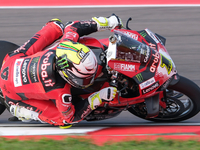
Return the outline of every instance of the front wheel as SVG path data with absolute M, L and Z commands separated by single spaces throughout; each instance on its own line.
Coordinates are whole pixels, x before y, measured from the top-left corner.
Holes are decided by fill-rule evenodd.
M 141 118 L 157 122 L 177 122 L 189 119 L 196 115 L 200 110 L 200 89 L 195 83 L 188 79 L 184 77 L 180 76 L 180 79 L 178 83 L 172 86 L 169 86 L 166 92 L 166 108 L 160 108 L 160 111 L 158 116 L 154 118 L 146 118 L 146 114 L 147 114 L 144 103 L 142 103 L 134 105 L 130 108 L 129 107 L 129 112 Z

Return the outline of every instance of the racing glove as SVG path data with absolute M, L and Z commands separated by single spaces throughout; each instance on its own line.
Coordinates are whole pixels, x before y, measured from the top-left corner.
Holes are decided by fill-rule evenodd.
M 52 19 L 45 24 L 50 24 L 48 23 L 54 22 L 54 24 L 58 26 L 62 31 L 63 33 L 64 31 L 64 25 L 60 19 L 57 18 L 53 18 L 55 19 Z
M 120 18 L 114 14 L 112 14 L 112 15 L 106 18 L 107 17 L 94 17 L 91 19 L 97 23 L 97 30 L 100 31 L 108 29 L 114 29 L 123 27 L 123 24 Z
M 88 97 L 88 101 L 92 110 L 96 109 L 102 102 L 103 100 L 108 101 L 112 101 L 114 98 L 116 94 L 117 90 L 115 87 L 109 87 L 105 88 L 101 90 L 98 92 L 93 93 L 93 94 Z

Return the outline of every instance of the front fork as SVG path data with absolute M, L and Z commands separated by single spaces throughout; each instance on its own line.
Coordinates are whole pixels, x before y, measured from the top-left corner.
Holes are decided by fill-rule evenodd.
M 157 116 L 159 114 L 160 108 L 161 106 L 164 109 L 166 109 L 167 105 L 167 94 L 170 94 L 170 92 L 174 92 L 168 89 L 166 89 L 172 85 L 177 84 L 180 78 L 178 74 L 173 75 L 171 78 L 170 78 L 158 89 L 160 92 L 152 97 L 146 98 L 145 99 L 146 106 L 147 110 L 147 118 L 151 118 Z
M 160 98 L 159 103 L 162 108 L 166 109 L 167 106 L 166 102 L 167 104 L 167 94 L 169 94 L 173 93 L 173 91 L 169 89 L 166 88 L 169 87 L 173 85 L 177 84 L 180 78 L 181 77 L 177 74 L 176 74 L 174 75 L 170 78 L 170 79 L 165 82 L 161 88 L 162 91 L 160 93 Z

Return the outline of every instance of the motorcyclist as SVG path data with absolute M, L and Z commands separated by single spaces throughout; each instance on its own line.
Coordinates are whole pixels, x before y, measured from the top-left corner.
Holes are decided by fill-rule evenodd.
M 116 96 L 116 88 L 112 87 L 105 88 L 92 94 L 87 98 L 74 106 L 72 103 L 73 99 L 70 90 L 71 86 L 79 88 L 85 88 L 91 85 L 94 81 L 97 70 L 97 60 L 94 54 L 89 48 L 82 44 L 78 43 L 79 37 L 103 30 L 118 28 L 123 25 L 119 17 L 113 14 L 109 17 L 93 17 L 92 20 L 86 21 L 77 21 L 69 22 L 65 25 L 58 19 L 53 19 L 49 22 L 29 40 L 23 45 L 16 50 L 7 54 L 3 61 L 3 64 L 1 70 L 0 87 L 6 102 L 10 107 L 10 111 L 12 115 L 25 122 L 33 120 L 37 120 L 54 125 L 61 125 L 70 124 L 81 121 L 86 116 L 93 110 L 99 106 L 103 101 L 101 100 L 110 101 Z

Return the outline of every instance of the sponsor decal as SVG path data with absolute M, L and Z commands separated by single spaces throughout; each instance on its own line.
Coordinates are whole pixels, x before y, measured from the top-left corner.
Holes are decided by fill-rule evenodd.
M 145 29 L 145 30 L 152 39 L 157 43 L 159 43 L 159 42 L 153 32 L 152 33 L 149 29 Z
M 154 54 L 151 55 L 154 56 L 153 62 L 151 66 L 150 67 L 150 72 L 154 73 L 156 69 L 157 65 L 159 61 L 159 53 L 157 52 Z
M 169 78 L 162 86 L 162 90 L 167 88 L 171 81 L 172 81 L 173 77 L 173 76 Z
M 69 31 L 69 33 L 68 31 L 66 35 L 65 33 L 65 37 L 70 39 L 72 37 L 77 38 L 77 34 L 73 32 Z M 76 30 L 75 27 L 74 30 Z
M 158 87 L 159 87 L 159 83 L 157 82 L 155 83 L 149 87 L 145 89 L 142 90 L 142 94 L 144 94 L 148 93 L 152 91 Z
M 17 102 L 13 102 L 17 100 L 11 100 L 13 101 L 8 101 L 8 104 L 13 105 L 20 106 L 27 109 L 31 111 L 34 111 L 38 109 L 39 108 L 37 108 L 33 106 L 29 107 L 31 106 L 25 103 L 20 102 L 18 103 L 19 102 L 15 103 Z M 10 112 L 13 113 L 15 112 Z M 13 111 L 12 109 L 11 111 Z
M 9 95 L 10 93 L 7 89 L 7 88 L 5 84 L 4 83 L 2 90 L 3 88 L 4 92 L 8 93 Z
M 88 56 L 90 54 L 88 52 L 86 53 L 81 49 L 82 50 L 78 51 L 78 55 L 77 55 L 80 60 L 82 60 L 83 63 Z
M 21 76 L 21 72 L 20 69 L 21 71 L 21 66 L 24 59 L 16 59 L 14 65 L 14 72 L 13 79 L 15 88 L 16 87 L 22 86 Z
M 146 48 L 147 46 L 146 55 L 144 59 L 144 63 L 147 63 L 149 59 L 150 55 L 150 49 L 147 45 Z
M 56 83 L 52 83 L 52 80 L 50 79 L 46 80 L 46 79 L 48 76 L 47 67 L 51 65 L 52 64 L 47 61 L 49 61 L 49 57 L 53 54 L 53 52 L 49 52 L 44 55 L 46 57 L 42 60 L 41 58 L 42 63 L 41 68 L 41 77 L 45 84 L 45 86 L 52 86 Z
M 168 76 L 171 72 L 173 67 L 172 68 L 173 64 L 172 66 L 172 61 L 164 56 L 164 55 L 161 54 L 161 65 L 160 65 L 163 69 L 165 67 L 168 73 Z
M 53 69 L 53 62 L 55 55 L 55 51 L 51 50 L 53 51 L 49 51 L 42 56 L 40 62 L 39 67 L 39 71 L 40 79 L 45 91 L 48 92 L 50 90 L 51 90 L 55 83 L 55 76 L 54 78 L 55 73 Z
M 35 36 L 26 42 L 23 44 L 25 45 L 23 45 L 13 52 L 15 53 L 19 53 L 21 51 L 24 53 L 37 41 L 40 36 L 41 35 L 37 34 Z
M 1 78 L 4 80 L 8 80 L 9 71 L 9 67 L 5 67 L 7 68 L 4 68 L 1 74 Z
M 31 41 L 29 40 L 26 42 L 20 47 L 14 51 L 14 53 L 18 53 L 23 50 L 26 50 L 25 47 L 27 44 L 28 43 Z
M 145 38 L 147 35 L 146 31 L 142 31 L 140 34 L 141 36 Z
M 152 43 L 149 43 L 149 47 L 155 50 L 156 50 L 156 45 Z
M 129 36 L 136 40 L 138 40 L 138 35 L 127 31 L 124 32 L 124 33 Z
M 155 78 L 153 77 L 144 82 L 139 85 L 141 89 L 143 89 L 153 84 L 154 82 L 155 84 Z
M 29 68 L 29 77 L 32 83 L 40 82 L 39 81 L 37 75 L 37 68 L 38 62 L 40 57 L 34 57 L 31 61 Z
M 22 76 L 22 81 L 23 85 L 29 84 L 30 83 L 28 77 L 27 73 L 28 75 L 27 71 L 28 65 L 30 61 L 30 58 L 26 59 L 23 61 L 23 63 L 21 69 L 21 76 L 22 74 L 21 78 Z
M 101 114 L 105 112 L 105 109 L 101 110 L 96 110 L 92 113 L 97 114 Z M 109 110 L 108 113 L 109 114 L 113 113 L 113 110 Z
M 86 53 L 81 49 L 82 50 L 78 51 L 78 56 L 81 58 L 79 59 L 83 59 L 85 57 Z
M 128 64 L 118 63 L 114 63 L 114 70 L 126 71 L 131 72 L 135 72 L 135 65 Z
M 143 80 L 143 77 L 141 73 L 140 73 L 136 75 L 137 80 L 140 82 L 144 81 Z
M 91 109 L 90 104 L 85 111 L 84 109 L 84 112 L 82 113 L 81 118 L 85 118 L 91 111 Z

